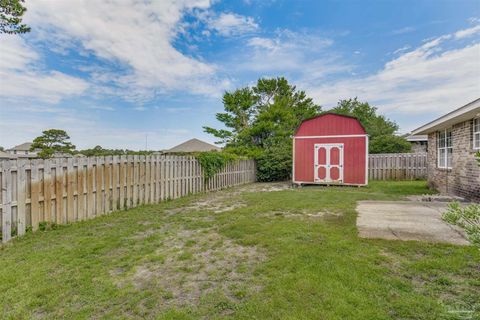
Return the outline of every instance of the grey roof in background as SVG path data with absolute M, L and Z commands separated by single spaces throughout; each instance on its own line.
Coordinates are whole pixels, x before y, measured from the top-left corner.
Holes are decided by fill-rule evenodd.
M 2 151 L 0 151 L 0 159 L 13 159 L 17 158 L 17 155 L 12 154 Z
M 7 149 L 9 150 L 26 151 L 30 151 L 30 148 L 32 144 L 31 142 L 26 142 L 16 146 L 12 147 L 14 148 Z
M 427 141 L 428 141 L 428 135 L 408 135 L 405 139 L 410 142 Z
M 194 152 L 215 151 L 219 151 L 222 149 L 216 146 L 205 142 L 198 139 L 194 138 L 180 144 L 172 148 L 165 151 L 165 152 L 169 153 L 182 152 Z

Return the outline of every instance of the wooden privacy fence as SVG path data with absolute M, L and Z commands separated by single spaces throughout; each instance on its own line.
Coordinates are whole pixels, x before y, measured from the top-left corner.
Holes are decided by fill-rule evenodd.
M 427 176 L 427 153 L 397 153 L 393 154 L 369 154 L 369 180 L 404 180 L 425 179 Z
M 256 169 L 254 160 L 240 160 L 227 164 L 224 169 L 205 182 L 201 166 L 195 158 L 186 156 L 107 156 L 109 157 L 37 159 L 0 160 L 1 208 L 2 241 L 6 242 L 16 235 L 23 235 L 27 229 L 37 230 L 41 222 L 64 224 L 92 218 L 110 212 L 134 207 L 143 204 L 157 203 L 163 200 L 177 198 L 189 194 L 215 190 L 255 181 L 256 177 Z

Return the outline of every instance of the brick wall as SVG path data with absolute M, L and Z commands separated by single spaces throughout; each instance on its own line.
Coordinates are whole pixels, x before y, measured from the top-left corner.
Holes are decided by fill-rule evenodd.
M 475 201 L 480 202 L 480 168 L 475 159 L 475 150 L 473 150 L 472 121 L 466 121 L 453 126 L 452 130 L 453 148 L 452 169 L 445 169 L 437 168 L 437 140 L 436 132 L 428 134 L 428 179 L 430 187 L 437 189 L 440 193 L 460 196 Z

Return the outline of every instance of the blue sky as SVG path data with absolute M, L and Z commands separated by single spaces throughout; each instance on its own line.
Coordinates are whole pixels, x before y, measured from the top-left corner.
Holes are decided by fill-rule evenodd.
M 148 149 L 164 149 L 193 137 L 215 141 L 201 130 L 203 125 L 220 126 L 215 119 L 215 113 L 222 110 L 221 96 L 224 91 L 254 84 L 259 77 L 285 76 L 326 109 L 333 107 L 338 100 L 357 96 L 377 107 L 379 111 L 398 123 L 402 132 L 407 132 L 427 121 L 480 97 L 480 3 L 476 1 L 287 1 L 277 0 L 211 1 L 207 0 L 155 1 L 120 1 L 116 2 L 27 0 L 25 21 L 32 27 L 32 32 L 22 36 L 0 35 L 0 145 L 6 147 L 31 140 L 47 128 L 65 128 L 79 148 L 92 147 L 98 144 L 112 148 L 143 149 L 148 134 Z

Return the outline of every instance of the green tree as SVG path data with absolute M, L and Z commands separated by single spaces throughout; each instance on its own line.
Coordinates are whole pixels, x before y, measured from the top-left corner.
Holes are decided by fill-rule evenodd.
M 368 102 L 361 102 L 356 98 L 339 101 L 336 107 L 328 111 L 331 112 L 346 115 L 354 116 L 361 122 L 370 138 L 369 153 L 394 153 L 411 152 L 411 145 L 402 137 L 395 136 L 395 133 L 399 128 L 397 124 L 382 115 L 378 115 L 376 107 L 370 106 Z
M 42 132 L 42 135 L 34 139 L 30 149 L 32 151 L 40 149 L 38 156 L 43 159 L 50 158 L 57 152 L 73 154 L 75 149 L 75 147 L 72 143 L 68 141 L 70 138 L 66 132 L 67 131 L 56 129 L 50 129 Z
M 0 33 L 15 34 L 19 34 L 26 33 L 30 31 L 30 27 L 22 23 L 22 17 L 27 9 L 23 6 L 24 0 L 0 0 Z
M 374 137 L 370 140 L 369 145 L 369 152 L 373 154 L 380 153 L 406 153 L 411 152 L 411 144 L 404 138 L 399 136 L 391 135 L 382 135 Z
M 241 155 L 254 157 L 258 160 L 259 179 L 263 181 L 287 179 L 291 172 L 291 139 L 295 129 L 304 119 L 317 115 L 321 110 L 320 106 L 316 105 L 311 98 L 307 97 L 304 91 L 300 91 L 283 77 L 268 79 L 259 79 L 256 86 L 238 89 L 232 92 L 226 92 L 223 97 L 224 111 L 216 115 L 217 120 L 224 124 L 225 129 L 216 129 L 204 126 L 204 130 L 219 139 L 216 143 L 224 143 L 226 151 Z M 282 157 L 283 161 L 277 161 L 272 155 Z
M 106 149 L 99 145 L 98 145 L 93 148 L 89 149 L 78 150 L 80 151 L 76 152 L 84 155 L 88 157 L 97 156 L 112 156 L 133 155 L 150 155 L 155 152 L 154 151 L 146 150 L 142 150 L 136 151 L 125 149 Z

